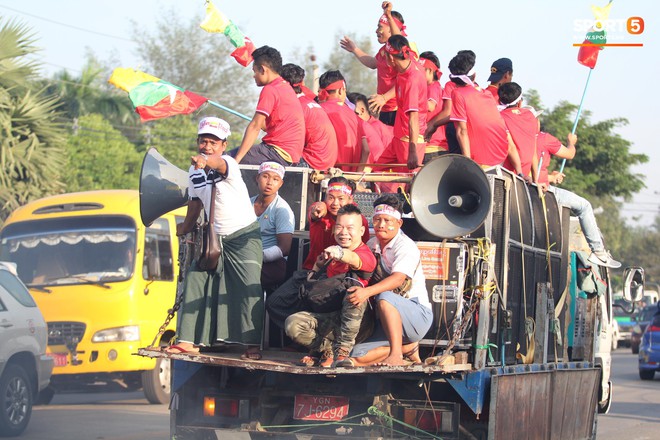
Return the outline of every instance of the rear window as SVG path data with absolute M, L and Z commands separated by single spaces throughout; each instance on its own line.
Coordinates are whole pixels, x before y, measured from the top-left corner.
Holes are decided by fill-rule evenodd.
M 26 288 L 14 275 L 5 270 L 0 270 L 0 286 L 4 289 L 21 304 L 27 307 L 36 307 L 36 304 Z

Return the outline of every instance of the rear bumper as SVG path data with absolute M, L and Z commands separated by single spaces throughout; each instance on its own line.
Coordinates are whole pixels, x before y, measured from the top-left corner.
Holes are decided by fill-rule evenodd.
M 54 361 L 53 358 L 45 354 L 39 356 L 35 359 L 36 363 L 37 374 L 38 384 L 38 391 L 41 391 L 49 385 L 54 365 Z

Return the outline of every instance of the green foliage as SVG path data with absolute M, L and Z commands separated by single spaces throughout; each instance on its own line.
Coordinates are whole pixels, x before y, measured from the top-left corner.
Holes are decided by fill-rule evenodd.
M 102 116 L 97 114 L 91 114 L 79 117 L 77 130 L 69 136 L 67 144 L 67 164 L 64 176 L 67 192 L 83 191 L 101 189 L 137 189 L 142 156 L 137 152 L 132 144 Z
M 187 171 L 190 165 L 190 157 L 197 152 L 196 138 L 198 118 L 182 115 L 155 121 L 144 127 L 143 132 L 147 134 L 148 141 L 142 154 L 146 152 L 146 148 L 154 147 L 169 161 L 174 165 L 183 170 Z
M 335 38 L 337 42 L 335 48 L 330 55 L 328 62 L 324 63 L 322 72 L 330 70 L 340 70 L 346 80 L 348 92 L 358 92 L 369 96 L 376 93 L 377 77 L 376 70 L 368 68 L 361 64 L 353 54 L 346 51 L 340 47 L 339 42 L 344 35 L 340 31 Z M 358 47 L 368 54 L 375 55 L 375 50 L 372 50 L 371 37 L 358 37 L 354 32 L 345 34 L 354 41 Z
M 0 221 L 4 221 L 12 210 L 33 199 L 60 192 L 63 188 L 59 174 L 64 163 L 64 129 L 56 120 L 58 114 L 55 110 L 57 103 L 55 99 L 45 96 L 42 89 L 36 88 L 32 79 L 36 78 L 38 66 L 34 61 L 26 61 L 26 56 L 35 54 L 34 40 L 27 27 L 15 21 L 10 21 L 2 24 L 0 28 Z

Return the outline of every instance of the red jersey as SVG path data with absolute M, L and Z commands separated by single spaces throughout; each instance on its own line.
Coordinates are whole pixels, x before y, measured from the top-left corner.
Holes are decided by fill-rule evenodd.
M 435 81 L 427 85 L 428 100 L 435 102 L 436 105 L 434 110 L 427 115 L 427 121 L 432 119 L 442 111 L 444 103 L 444 90 L 438 81 Z M 426 152 L 433 152 L 441 150 L 447 151 L 448 147 L 445 134 L 445 128 L 444 125 L 436 129 L 428 143 L 427 142 Z
M 334 128 L 327 114 L 319 104 L 302 93 L 297 96 L 303 111 L 305 126 L 305 142 L 302 154 L 303 158 L 313 169 L 320 170 L 326 170 L 334 165 L 337 161 L 337 139 Z
M 375 126 L 367 122 L 363 121 L 363 131 L 369 145 L 369 157 L 367 161 L 369 163 L 374 163 L 382 153 L 386 147 L 380 134 L 377 130 Z
M 279 77 L 262 88 L 256 110 L 266 116 L 266 136 L 262 139 L 266 144 L 278 147 L 287 152 L 291 159 L 292 163 L 297 163 L 300 159 L 303 148 L 305 136 L 305 129 L 303 112 L 295 93 L 288 82 Z
M 555 155 L 560 150 L 563 145 L 557 138 L 550 134 L 543 132 L 539 132 L 537 138 L 537 154 L 538 158 L 541 163 L 541 167 L 539 171 L 538 183 L 548 183 L 548 167 L 550 163 L 551 155 Z
M 470 146 L 471 158 L 480 165 L 493 166 L 502 164 L 508 153 L 507 129 L 494 101 L 490 95 L 472 86 L 456 87 L 452 93 L 452 109 L 450 121 L 466 122 Z
M 428 111 L 427 82 L 426 84 L 425 68 L 412 59 L 408 68 L 403 72 L 398 74 L 396 78 L 396 90 L 397 112 L 394 127 L 394 137 L 400 139 L 409 136 L 409 112 L 414 111 L 418 113 L 419 125 L 419 135 L 423 135 L 426 128 L 426 119 Z M 418 142 L 414 138 L 409 141 Z
M 323 250 L 332 245 L 336 245 L 333 233 L 334 226 L 337 218 L 327 213 L 326 216 L 316 221 L 310 221 L 310 227 L 309 231 L 310 241 L 310 247 L 308 255 L 303 264 L 303 268 L 308 270 L 312 269 L 317 258 Z M 370 238 L 368 221 L 362 214 L 362 223 L 365 229 L 362 240 L 365 244 Z
M 529 109 L 525 108 L 512 107 L 505 109 L 500 113 L 505 122 L 507 128 L 513 139 L 518 151 L 523 175 L 528 176 L 531 170 L 533 157 L 536 147 L 536 139 L 538 132 L 538 121 L 534 115 Z M 515 172 L 514 168 L 507 157 L 503 164 L 505 168 Z
M 435 107 L 433 111 L 429 111 L 427 116 L 427 120 L 429 120 L 435 116 L 441 111 L 442 107 L 442 98 L 443 92 L 442 87 L 438 81 L 434 81 L 430 84 L 427 84 L 427 100 L 435 103 Z
M 388 65 L 386 56 L 385 45 L 383 45 L 379 50 L 375 57 L 377 66 L 377 94 L 383 94 L 395 87 L 397 73 L 395 68 Z M 395 97 L 387 101 L 381 109 L 382 112 L 397 111 L 397 102 Z
M 443 89 L 442 99 L 445 100 L 451 100 L 451 97 L 452 93 L 457 87 L 456 83 L 452 81 L 448 81 L 445 85 Z
M 377 262 L 376 258 L 368 246 L 363 241 L 353 252 L 357 254 L 361 262 L 361 266 L 359 270 L 370 273 L 375 270 Z M 330 277 L 344 273 L 346 273 L 350 270 L 350 266 L 346 263 L 345 263 L 334 260 L 327 266 L 327 276 Z M 365 279 L 359 278 L 365 287 L 369 280 Z
M 495 86 L 491 84 L 489 84 L 484 91 L 490 93 L 490 94 L 495 100 L 496 104 L 500 103 L 498 92 L 498 87 Z
M 361 142 L 364 136 L 364 132 L 361 119 L 350 109 L 336 98 L 333 97 L 324 102 L 320 103 L 321 107 L 325 110 L 335 131 L 337 142 L 337 158 L 335 163 L 359 163 L 361 158 L 362 146 Z M 342 167 L 345 171 L 350 171 L 356 169 L 353 167 Z
M 370 115 L 370 118 L 365 125 L 371 125 L 378 133 L 382 140 L 383 145 L 386 147 L 391 143 L 393 135 L 393 127 L 388 125 L 384 123 L 378 119 Z

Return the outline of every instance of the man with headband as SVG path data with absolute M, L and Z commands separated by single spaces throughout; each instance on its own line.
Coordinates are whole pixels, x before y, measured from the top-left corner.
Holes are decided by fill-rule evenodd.
M 392 11 L 392 2 L 384 1 L 382 5 L 383 13 L 379 19 L 376 31 L 378 42 L 383 45 L 374 57 L 367 54 L 358 47 L 349 37 L 344 36 L 339 45 L 345 50 L 354 54 L 357 59 L 366 67 L 377 70 L 377 95 L 372 97 L 373 111 L 379 114 L 379 119 L 387 125 L 393 126 L 395 121 L 397 106 L 394 88 L 397 74 L 394 68 L 388 64 L 385 49 L 385 44 L 392 35 L 401 35 L 406 36 L 403 16 L 398 11 Z
M 258 165 L 265 161 L 272 161 L 288 166 L 299 162 L 304 144 L 305 130 L 303 113 L 297 98 L 291 87 L 280 75 L 282 60 L 279 51 L 269 46 L 262 46 L 254 51 L 252 55 L 254 61 L 252 68 L 256 85 L 262 88 L 254 116 L 246 128 L 242 141 L 234 156 L 238 163 Z M 254 145 L 261 130 L 267 132 L 260 144 Z
M 428 111 L 427 86 L 424 68 L 415 60 L 407 39 L 400 35 L 391 36 L 386 45 L 387 59 L 397 72 L 396 83 L 396 98 L 398 109 L 394 126 L 394 133 L 392 142 L 379 158 L 378 164 L 399 163 L 406 163 L 408 169 L 403 168 L 398 170 L 405 172 L 421 166 L 425 151 L 425 145 L 423 137 L 426 127 L 426 116 Z M 396 190 L 382 189 L 388 192 L 396 192 Z M 387 186 L 381 184 L 381 188 Z
M 511 137 L 491 95 L 486 93 L 474 83 L 475 75 L 474 68 L 475 58 L 466 53 L 459 53 L 449 62 L 450 80 L 455 83 L 456 87 L 452 93 L 452 112 L 450 120 L 455 122 L 456 130 L 456 137 L 463 155 L 472 159 L 478 164 L 486 167 L 500 165 L 508 157 L 516 173 L 522 175 L 519 155 Z
M 378 257 L 385 277 L 374 283 L 373 278 L 368 287 L 350 287 L 347 299 L 356 306 L 374 297 L 376 302 L 376 312 L 380 322 L 372 337 L 354 347 L 352 357 L 336 364 L 345 367 L 375 365 L 405 365 L 407 361 L 421 362 L 418 354 L 419 342 L 426 334 L 432 325 L 433 315 L 426 287 L 425 278 L 421 264 L 421 254 L 415 243 L 400 230 L 403 221 L 400 200 L 393 194 L 386 194 L 375 200 L 373 222 L 375 236 L 367 244 Z M 395 293 L 407 280 L 409 287 L 400 293 Z
M 420 54 L 419 62 L 425 70 L 427 85 L 427 100 L 428 106 L 427 123 L 427 127 L 426 131 L 428 132 L 428 121 L 432 119 L 442 112 L 443 108 L 443 89 L 440 83 L 440 78 L 442 74 L 438 57 L 431 51 L 425 51 Z M 423 163 L 425 164 L 435 157 L 448 151 L 448 148 L 444 126 L 439 126 L 426 141 L 426 145 Z
M 339 209 L 348 204 L 353 204 L 353 194 L 354 188 L 353 183 L 341 175 L 330 179 L 326 193 L 325 201 L 316 202 L 311 205 L 309 211 L 309 222 L 310 249 L 306 259 L 303 264 L 303 269 L 297 272 L 270 296 L 266 299 L 266 307 L 273 322 L 283 329 L 285 319 L 292 314 L 303 310 L 299 300 L 299 287 L 306 278 L 308 271 L 313 269 L 316 259 L 326 248 L 337 244 L 334 238 L 333 231 Z M 367 219 L 362 215 L 362 223 L 364 230 L 362 241 L 366 243 L 369 239 L 369 228 Z
M 263 262 L 261 274 L 261 286 L 267 292 L 271 292 L 285 280 L 287 263 L 286 258 L 290 251 L 294 229 L 294 214 L 287 202 L 277 193 L 283 184 L 285 169 L 281 164 L 274 162 L 265 162 L 260 165 L 256 178 L 259 194 L 250 198 L 260 226 L 263 249 Z
M 491 67 L 491 73 L 488 78 L 489 84 L 485 90 L 491 94 L 498 103 L 499 101 L 498 89 L 502 85 L 511 82 L 513 72 L 512 61 L 508 58 L 501 58 L 495 61 L 494 61 Z
M 347 92 L 345 79 L 339 70 L 331 70 L 322 74 L 319 79 L 319 90 L 318 99 L 321 106 L 326 112 L 335 131 L 337 142 L 337 164 L 357 164 L 366 163 L 369 155 L 369 147 L 367 139 L 364 133 L 363 122 L 346 104 L 346 96 Z M 363 167 L 343 165 L 339 167 L 345 171 L 362 171 Z
M 528 108 L 522 107 L 523 99 L 523 94 L 522 89 L 516 82 L 508 82 L 499 87 L 498 92 L 500 113 L 513 140 L 518 152 L 520 159 L 520 164 L 523 176 L 530 176 L 530 171 L 532 180 L 536 183 L 538 176 L 538 172 L 537 168 L 538 162 L 536 150 L 536 140 L 539 130 L 539 122 L 534 113 Z M 515 172 L 514 167 L 507 157 L 503 166 L 508 169 Z

